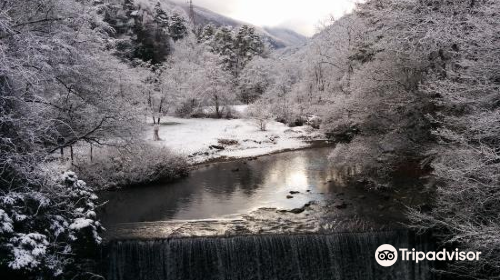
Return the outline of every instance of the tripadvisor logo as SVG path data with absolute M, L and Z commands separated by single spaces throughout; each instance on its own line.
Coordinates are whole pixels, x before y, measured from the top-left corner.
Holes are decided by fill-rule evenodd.
M 396 263 L 396 262 L 398 258 L 398 252 L 392 245 L 386 244 L 379 246 L 375 253 L 375 258 L 378 263 L 382 266 L 387 267 L 391 266 Z
M 446 249 L 436 252 L 432 251 L 428 252 L 417 251 L 414 249 L 410 250 L 408 249 L 400 248 L 399 252 L 402 261 L 413 261 L 417 263 L 424 260 L 433 261 L 478 261 L 480 256 L 481 252 L 464 252 L 457 249 L 453 251 L 447 251 Z M 379 246 L 375 253 L 375 258 L 378 264 L 385 267 L 389 267 L 393 265 L 397 262 L 398 258 L 398 251 L 394 246 L 387 244 Z

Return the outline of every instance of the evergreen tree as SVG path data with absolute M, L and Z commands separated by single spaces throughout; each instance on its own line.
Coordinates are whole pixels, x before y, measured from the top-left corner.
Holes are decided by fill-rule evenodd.
M 198 38 L 198 42 L 201 43 L 209 43 L 213 41 L 215 33 L 216 28 L 211 24 L 205 25 L 202 29 Z
M 155 64 L 163 62 L 171 52 L 169 30 L 169 19 L 167 14 L 162 8 L 159 2 L 151 9 L 144 9 L 139 6 L 134 5 L 133 1 L 127 0 L 120 5 L 112 4 L 107 5 L 105 9 L 105 20 L 115 31 L 108 34 L 116 39 L 116 53 L 119 57 L 132 60 L 138 59 Z
M 169 30 L 169 18 L 167 14 L 162 8 L 160 2 L 158 2 L 155 6 L 154 11 L 155 13 L 154 20 L 161 28 L 165 28 L 165 30 Z
M 187 36 L 188 32 L 186 21 L 183 17 L 176 13 L 175 13 L 171 16 L 170 20 L 170 24 L 169 29 L 171 38 L 175 41 L 182 39 Z
M 231 71 L 231 72 L 235 69 L 236 65 L 236 55 L 234 51 L 233 30 L 229 27 L 220 27 L 215 34 L 214 39 L 211 45 L 212 47 L 212 51 L 220 56 L 223 65 L 223 69 L 227 71 Z
M 238 31 L 235 37 L 234 42 L 234 51 L 236 55 L 236 64 L 234 70 L 234 75 L 238 76 L 242 69 L 256 56 L 262 55 L 264 51 L 264 44 L 259 36 L 255 33 L 255 29 L 247 25 L 243 25 Z

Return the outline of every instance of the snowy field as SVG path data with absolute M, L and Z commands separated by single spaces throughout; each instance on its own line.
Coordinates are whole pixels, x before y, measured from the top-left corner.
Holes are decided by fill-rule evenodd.
M 307 140 L 321 139 L 322 134 L 308 126 L 291 128 L 281 123 L 275 122 L 268 122 L 267 131 L 260 131 L 255 121 L 246 119 L 234 119 L 230 120 L 220 119 L 184 119 L 169 117 L 163 120 L 160 129 L 160 135 L 161 141 L 153 141 L 153 125 L 149 128 L 145 137 L 153 144 L 167 147 L 177 153 L 187 156 L 192 164 L 218 158 L 241 158 L 258 156 L 289 149 L 296 149 L 308 146 Z

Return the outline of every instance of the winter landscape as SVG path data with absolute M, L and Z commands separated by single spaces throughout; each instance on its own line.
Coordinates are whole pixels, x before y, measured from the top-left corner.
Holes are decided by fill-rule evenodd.
M 496 0 L 338 0 L 334 1 L 234 0 L 0 0 L 0 279 L 23 279 L 195 280 L 272 280 L 479 279 L 500 279 L 500 2 Z

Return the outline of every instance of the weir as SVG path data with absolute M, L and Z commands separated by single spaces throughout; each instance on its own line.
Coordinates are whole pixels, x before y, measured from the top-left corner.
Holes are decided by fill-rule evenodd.
M 103 272 L 108 280 L 265 280 L 269 279 L 282 280 L 375 280 L 387 279 L 406 280 L 423 280 L 432 279 L 430 262 L 424 261 L 418 263 L 398 260 L 392 267 L 382 267 L 375 260 L 375 251 L 381 244 L 390 244 L 397 248 L 414 248 L 420 251 L 434 250 L 432 244 L 427 236 L 419 236 L 405 230 L 396 231 L 355 233 L 309 234 L 287 235 L 259 235 L 224 237 L 204 237 L 174 238 L 150 240 L 117 240 L 109 242 L 103 257 L 105 265 Z

